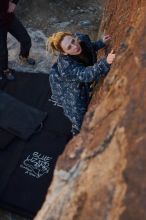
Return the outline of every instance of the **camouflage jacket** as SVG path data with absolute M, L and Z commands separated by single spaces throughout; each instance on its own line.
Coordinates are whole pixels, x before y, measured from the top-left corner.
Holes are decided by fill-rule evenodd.
M 93 81 L 97 82 L 102 76 L 106 76 L 111 66 L 107 63 L 105 58 L 104 58 L 96 62 L 96 52 L 100 49 L 106 45 L 101 40 L 93 42 L 90 40 L 89 36 L 78 33 L 77 35 L 81 42 L 85 42 L 86 48 L 90 54 L 91 58 L 90 65 L 86 66 L 83 62 L 78 59 L 78 57 L 67 55 L 60 54 L 56 63 L 52 67 L 50 72 L 49 77 L 52 93 L 52 98 L 56 103 L 58 105 L 62 106 L 64 110 L 65 115 L 71 120 L 73 128 L 77 131 L 80 130 L 84 115 L 87 110 L 87 107 L 89 103 L 89 98 L 90 86 Z

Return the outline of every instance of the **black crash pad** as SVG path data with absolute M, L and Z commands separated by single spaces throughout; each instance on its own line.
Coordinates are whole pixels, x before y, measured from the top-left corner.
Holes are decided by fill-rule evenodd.
M 24 73 L 20 72 L 15 74 L 16 78 L 15 81 L 10 81 L 4 80 L 0 81 L 0 90 L 14 97 L 18 100 L 26 104 L 43 112 L 47 112 L 47 116 L 42 125 L 29 139 L 25 140 L 16 136 L 12 133 L 1 128 L 0 129 L 0 207 L 27 217 L 33 217 L 40 208 L 44 200 L 48 188 L 51 183 L 56 162 L 59 156 L 64 150 L 65 146 L 72 136 L 71 133 L 71 122 L 64 116 L 62 107 L 57 107 L 51 99 L 51 93 L 48 75 L 40 73 Z

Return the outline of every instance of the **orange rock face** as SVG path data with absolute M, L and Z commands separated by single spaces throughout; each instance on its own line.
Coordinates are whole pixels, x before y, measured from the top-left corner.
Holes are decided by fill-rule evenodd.
M 112 42 L 108 49 L 113 48 L 116 52 L 116 59 L 106 79 L 96 88 L 82 127 L 80 134 L 70 141 L 65 151 L 58 161 L 53 181 L 41 210 L 38 213 L 34 220 L 134 220 L 146 220 L 146 78 L 146 0 L 113 0 L 107 2 L 99 34 L 107 33 L 112 35 Z

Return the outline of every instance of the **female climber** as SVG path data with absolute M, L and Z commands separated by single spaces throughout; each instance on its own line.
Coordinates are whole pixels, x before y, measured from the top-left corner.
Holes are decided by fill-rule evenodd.
M 91 92 L 91 85 L 94 81 L 98 82 L 101 77 L 106 76 L 110 69 L 112 63 L 115 58 L 115 55 L 112 50 L 108 55 L 108 56 L 104 58 L 97 61 L 97 51 L 105 46 L 106 42 L 112 38 L 108 35 L 104 36 L 103 39 L 94 42 L 90 40 L 89 36 L 79 33 L 74 34 L 70 32 L 57 32 L 48 38 L 47 47 L 51 49 L 53 53 L 58 52 L 58 58 L 56 63 L 52 67 L 49 74 L 49 78 L 52 92 L 52 98 L 56 103 L 57 105 L 62 106 L 65 114 L 70 120 L 72 124 L 72 132 L 75 136 L 80 130 L 84 116 L 87 110 L 88 105 L 91 98 L 90 96 Z

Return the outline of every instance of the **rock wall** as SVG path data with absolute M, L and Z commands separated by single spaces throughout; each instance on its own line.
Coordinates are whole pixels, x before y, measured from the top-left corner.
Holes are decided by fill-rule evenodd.
M 112 42 L 106 52 L 112 48 L 116 51 L 117 56 L 115 61 L 108 76 L 95 89 L 93 97 L 84 121 L 80 134 L 70 141 L 65 151 L 58 161 L 53 181 L 41 210 L 38 213 L 34 220 L 119 220 L 142 220 L 146 219 L 146 124 L 146 81 L 145 77 L 146 71 L 146 0 L 108 0 L 106 6 L 99 34 L 104 32 L 112 35 Z

